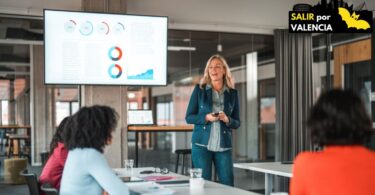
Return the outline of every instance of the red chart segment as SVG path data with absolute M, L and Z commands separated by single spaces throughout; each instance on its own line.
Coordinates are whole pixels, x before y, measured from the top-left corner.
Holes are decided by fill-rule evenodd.
M 115 79 L 119 78 L 122 74 L 122 69 L 120 65 L 116 64 L 112 64 L 109 68 L 108 71 L 108 75 L 109 73 L 110 77 Z
M 115 46 L 115 47 L 110 48 L 108 52 L 108 55 L 111 60 L 116 61 L 120 60 L 122 56 L 122 51 L 119 47 Z

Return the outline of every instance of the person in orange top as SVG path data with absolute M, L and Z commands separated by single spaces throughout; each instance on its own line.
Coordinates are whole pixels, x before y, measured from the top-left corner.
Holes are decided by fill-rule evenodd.
M 302 152 L 295 158 L 293 169 L 293 175 L 290 185 L 290 195 L 352 195 L 356 194 L 361 195 L 371 195 L 375 194 L 375 152 L 365 147 L 365 144 L 371 136 L 372 123 L 362 101 L 358 95 L 351 91 L 347 90 L 334 89 L 321 95 L 317 102 L 312 109 L 307 123 L 311 134 L 312 143 L 324 147 L 323 151 L 313 152 Z

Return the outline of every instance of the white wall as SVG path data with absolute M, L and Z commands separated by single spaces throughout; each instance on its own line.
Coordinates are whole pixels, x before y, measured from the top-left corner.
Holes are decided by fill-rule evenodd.
M 42 16 L 43 14 L 43 10 L 44 8 L 49 9 L 72 10 L 81 10 L 81 0 L 1 0 L 0 3 L 0 13 L 12 14 L 25 15 Z
M 274 28 L 286 28 L 288 23 L 288 11 L 290 11 L 295 3 L 299 2 L 316 3 L 316 0 L 247 0 L 237 0 L 233 1 L 227 0 L 127 0 L 127 13 L 131 14 L 154 15 L 161 15 L 169 17 L 169 28 L 174 29 L 205 30 L 211 31 L 232 32 L 255 33 L 272 34 Z M 0 0 L 0 13 L 4 13 L 42 16 L 43 12 L 43 8 L 70 10 L 81 10 L 81 0 Z
M 233 1 L 225 0 L 160 0 L 156 1 L 144 0 L 129 0 L 127 9 L 128 13 L 136 14 L 159 15 L 165 15 L 169 16 L 169 28 L 174 29 L 206 30 L 210 31 L 256 33 L 272 34 L 274 28 L 283 28 L 287 27 L 288 19 L 288 12 L 296 2 L 295 0 L 237 0 Z
M 288 24 L 288 11 L 292 10 L 293 5 L 297 3 L 303 3 L 316 4 L 320 0 L 127 0 L 127 13 L 131 14 L 154 15 L 161 15 L 169 17 L 169 28 L 174 29 L 201 30 L 227 32 L 257 33 L 268 34 L 272 34 L 274 29 L 279 28 L 286 28 Z M 0 13 L 43 16 L 43 8 L 69 10 L 81 10 L 81 0 L 0 0 Z M 348 0 L 347 2 L 352 3 L 356 6 L 365 1 L 367 10 L 375 10 L 375 0 Z

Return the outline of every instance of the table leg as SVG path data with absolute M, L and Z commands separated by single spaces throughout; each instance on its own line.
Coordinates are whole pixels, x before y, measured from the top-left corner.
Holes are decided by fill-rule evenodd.
M 135 167 L 138 167 L 138 132 L 135 132 Z
M 17 156 L 20 157 L 20 149 L 21 151 L 20 142 L 22 140 L 18 139 L 15 139 L 14 142 L 16 142 L 15 146 L 17 147 L 15 148 L 17 152 Z
M 273 185 L 273 178 L 272 174 L 266 173 L 265 174 L 265 195 L 270 195 L 272 193 Z
M 8 140 L 8 146 L 7 151 L 8 149 L 8 155 L 7 153 L 9 159 L 11 156 L 12 151 L 13 153 L 12 148 L 12 141 L 9 137 Z

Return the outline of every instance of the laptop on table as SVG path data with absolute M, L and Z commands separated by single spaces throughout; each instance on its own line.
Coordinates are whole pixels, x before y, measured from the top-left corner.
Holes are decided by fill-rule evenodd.
M 147 125 L 154 125 L 153 114 L 152 110 L 128 110 L 127 121 L 128 119 L 128 125 L 138 125 L 142 126 Z

